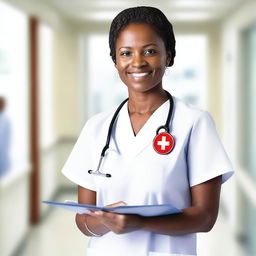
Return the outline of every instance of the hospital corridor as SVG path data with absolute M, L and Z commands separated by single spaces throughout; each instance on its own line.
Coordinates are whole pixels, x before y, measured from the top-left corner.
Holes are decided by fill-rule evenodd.
M 94 115 L 105 110 L 114 109 L 127 97 L 127 87 L 121 81 L 109 53 L 109 42 L 108 35 L 111 22 L 118 13 L 126 8 L 138 6 L 152 6 L 161 9 L 173 25 L 176 41 L 176 55 L 173 66 L 167 68 L 163 77 L 163 87 L 173 95 L 194 107 L 208 111 L 214 119 L 217 130 L 235 172 L 233 176 L 222 186 L 218 219 L 210 232 L 198 233 L 197 246 L 198 256 L 256 256 L 256 137 L 255 133 L 256 125 L 256 0 L 250 0 L 110 0 L 106 1 L 74 0 L 0 0 L 0 256 L 87 256 L 86 250 L 89 239 L 78 230 L 75 221 L 75 213 L 42 203 L 43 200 L 62 202 L 66 200 L 77 201 L 77 185 L 66 178 L 61 171 L 71 152 L 87 120 Z M 105 256 L 112 255 L 106 251 Z

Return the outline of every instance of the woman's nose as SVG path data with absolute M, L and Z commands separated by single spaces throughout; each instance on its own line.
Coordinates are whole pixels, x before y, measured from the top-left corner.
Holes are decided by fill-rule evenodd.
M 139 54 L 135 54 L 132 59 L 132 66 L 138 68 L 146 66 L 147 64 L 146 60 L 145 60 L 143 55 Z

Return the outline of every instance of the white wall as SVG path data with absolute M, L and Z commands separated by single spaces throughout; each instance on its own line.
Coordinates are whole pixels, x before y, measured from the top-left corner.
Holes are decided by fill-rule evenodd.
M 29 106 L 28 61 L 28 54 L 27 43 L 28 45 L 27 31 L 28 27 L 26 15 L 12 7 L 0 2 L 0 48 L 5 60 L 1 63 L 0 78 L 0 94 L 6 98 L 7 104 L 6 114 L 10 120 L 11 126 L 11 147 L 10 151 L 11 159 L 11 165 L 8 173 L 0 179 L 0 203 L 1 207 L 0 214 L 0 228 L 1 232 L 0 241 L 0 254 L 3 256 L 9 256 L 10 254 L 21 241 L 26 233 L 29 225 L 29 176 L 30 172 L 29 155 Z
M 60 29 L 61 25 L 65 26 L 65 22 L 62 23 L 60 17 L 48 8 L 46 8 L 35 2 L 10 0 L 5 2 L 12 3 L 15 8 L 1 1 L 0 2 L 0 8 L 4 5 L 4 9 L 0 16 L 0 34 L 1 32 L 0 50 L 4 47 L 7 53 L 8 63 L 3 66 L 6 76 L 0 75 L 0 94 L 6 96 L 8 105 L 7 113 L 11 121 L 12 131 L 12 136 L 11 159 L 12 164 L 10 174 L 0 180 L 0 203 L 1 207 L 0 216 L 0 228 L 1 232 L 0 241 L 0 256 L 10 256 L 24 238 L 29 229 L 30 189 L 30 116 L 29 71 L 28 30 L 28 15 L 36 15 L 40 20 L 56 30 Z M 39 73 L 41 74 L 39 85 L 44 97 L 41 107 L 44 106 L 41 116 L 41 123 L 45 124 L 42 128 L 40 141 L 41 149 L 41 170 L 48 170 L 41 172 L 41 195 L 42 199 L 49 199 L 57 188 L 57 171 L 55 167 L 55 159 L 49 159 L 49 155 L 45 154 L 44 150 L 52 146 L 56 142 L 55 137 L 55 131 L 52 123 L 56 113 L 46 113 L 53 109 L 51 97 L 53 86 L 49 68 L 44 68 L 48 65 L 44 62 L 39 64 Z M 41 41 L 41 49 L 51 45 Z M 43 60 L 47 62 L 49 54 L 49 48 Z M 6 11 L 13 10 L 13 15 Z M 69 71 L 66 71 L 67 77 Z M 48 157 L 47 161 L 43 160 Z
M 10 256 L 15 250 L 17 246 L 21 243 L 25 236 L 28 230 L 29 226 L 29 184 L 30 170 L 29 166 L 23 168 L 14 172 L 0 180 L 0 203 L 1 207 L 0 214 L 0 228 L 1 232 L 0 241 L 0 256 Z
M 45 25 L 41 23 L 39 26 L 38 36 L 39 50 L 39 68 L 38 72 L 39 78 L 39 122 L 40 126 L 39 137 L 40 137 L 39 142 L 41 149 L 46 149 L 51 146 L 55 143 L 55 132 L 53 128 L 53 95 L 53 69 L 52 71 L 53 63 L 53 31 L 50 27 Z
M 28 69 L 28 50 L 27 43 L 28 45 L 27 30 L 28 30 L 27 17 L 21 12 L 5 4 L 0 2 L 0 36 L 1 40 L 0 43 L 1 58 L 0 83 L 0 94 L 6 98 L 6 113 L 11 125 L 11 146 L 10 153 L 11 161 L 10 172 L 14 172 L 22 166 L 28 165 L 29 159 L 29 116 L 28 112 L 29 108 Z
M 3 0 L 3 2 L 6 2 L 11 5 L 15 7 L 21 11 L 29 16 L 34 16 L 38 18 L 40 20 L 51 26 L 58 27 L 63 25 L 63 20 L 61 16 L 54 10 L 51 7 L 44 3 L 46 1 L 41 1 L 21 0 Z
M 80 95 L 80 73 L 79 42 L 79 36 L 74 28 L 68 26 L 65 28 L 54 30 L 53 47 L 53 55 L 54 93 L 53 91 L 54 103 L 53 108 L 55 109 L 54 118 L 54 128 L 58 138 L 75 137 L 79 134 L 81 128 L 80 125 L 80 101 L 79 103 Z
M 54 154 L 54 149 L 57 140 L 53 125 L 54 121 L 54 111 L 53 104 L 54 106 L 53 91 L 53 30 L 48 26 L 41 23 L 39 26 L 38 36 L 39 48 L 39 63 L 38 67 L 39 81 L 39 128 L 39 136 L 40 158 L 40 201 L 45 200 L 51 200 L 58 187 L 57 173 L 56 166 L 56 158 Z M 47 208 L 45 204 L 40 204 L 42 213 Z

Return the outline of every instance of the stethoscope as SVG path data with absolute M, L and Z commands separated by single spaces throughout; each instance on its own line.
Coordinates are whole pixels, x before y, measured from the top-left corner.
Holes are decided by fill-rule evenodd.
M 157 153 L 161 154 L 163 155 L 168 154 L 173 150 L 175 142 L 173 136 L 170 134 L 169 129 L 169 125 L 171 121 L 173 114 L 173 105 L 174 105 L 172 96 L 171 95 L 168 91 L 164 91 L 167 93 L 169 99 L 169 103 L 170 105 L 168 114 L 165 125 L 162 125 L 156 129 L 156 135 L 153 141 L 153 147 Z M 102 150 L 99 161 L 96 171 L 90 170 L 88 170 L 88 173 L 105 177 L 111 177 L 111 174 L 107 173 L 104 173 L 100 171 L 103 159 L 107 150 L 108 150 L 110 142 L 113 126 L 120 111 L 123 106 L 127 101 L 128 101 L 129 97 L 122 102 L 116 110 L 109 126 L 106 143 Z M 164 130 L 164 133 L 159 131 Z

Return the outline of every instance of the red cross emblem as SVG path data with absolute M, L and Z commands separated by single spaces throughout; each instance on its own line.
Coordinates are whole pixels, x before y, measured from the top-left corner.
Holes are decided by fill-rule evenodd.
M 164 132 L 159 134 L 154 138 L 153 145 L 153 146 L 156 152 L 160 154 L 167 154 L 171 152 L 174 147 L 174 138 L 168 133 Z

